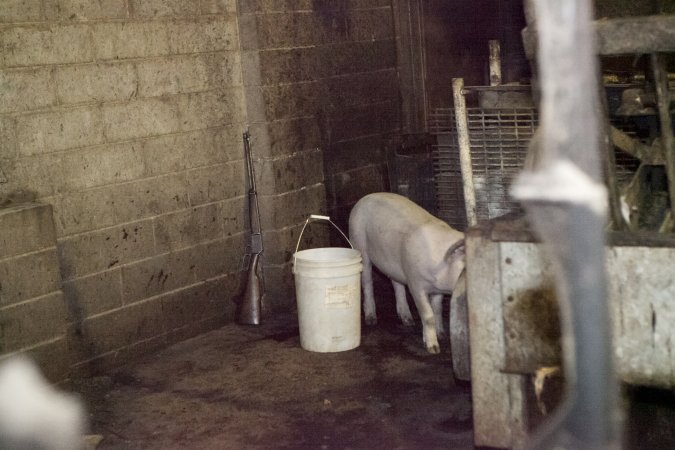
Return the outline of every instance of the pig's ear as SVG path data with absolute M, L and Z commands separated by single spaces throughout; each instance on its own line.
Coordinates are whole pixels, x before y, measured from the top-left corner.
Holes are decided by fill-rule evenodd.
M 444 260 L 448 262 L 451 262 L 464 257 L 465 251 L 465 243 L 464 238 L 456 242 L 450 246 L 445 255 Z

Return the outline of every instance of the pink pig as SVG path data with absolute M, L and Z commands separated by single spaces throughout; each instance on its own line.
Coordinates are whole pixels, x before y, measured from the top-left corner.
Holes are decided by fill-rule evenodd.
M 464 268 L 464 235 L 403 196 L 391 193 L 374 193 L 361 198 L 351 211 L 349 222 L 349 233 L 353 244 L 362 254 L 363 261 L 362 284 L 364 299 L 363 306 L 366 324 L 376 324 L 377 318 L 373 293 L 372 264 L 392 280 L 395 292 L 397 313 L 405 325 L 413 325 L 413 319 L 406 299 L 405 286 L 409 289 L 414 299 L 423 327 L 423 337 L 427 351 L 431 353 L 439 353 L 438 336 L 445 336 L 442 315 L 442 294 L 451 294 Z

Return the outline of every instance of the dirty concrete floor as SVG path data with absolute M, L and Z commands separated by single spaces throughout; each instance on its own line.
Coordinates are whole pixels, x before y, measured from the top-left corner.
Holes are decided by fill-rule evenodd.
M 254 448 L 369 449 L 472 449 L 470 390 L 468 386 L 454 381 L 447 341 L 440 355 L 430 355 L 424 350 L 420 329 L 402 327 L 394 316 L 375 327 L 363 327 L 361 347 L 350 351 L 330 354 L 312 353 L 300 348 L 296 317 L 290 316 L 272 318 L 259 327 L 231 325 L 175 345 L 144 360 L 105 376 L 81 381 L 79 388 L 90 407 L 92 432 L 106 436 L 99 449 L 250 449 Z

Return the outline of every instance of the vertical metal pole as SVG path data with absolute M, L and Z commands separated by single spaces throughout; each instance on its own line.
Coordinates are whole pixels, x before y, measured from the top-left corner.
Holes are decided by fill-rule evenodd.
M 670 113 L 670 98 L 668 86 L 668 78 L 664 59 L 659 54 L 653 53 L 651 58 L 656 88 L 658 108 L 661 132 L 661 144 L 664 154 L 669 190 L 669 194 L 671 209 L 671 217 L 675 220 L 675 157 L 673 147 L 673 132 Z
M 466 105 L 463 91 L 464 87 L 464 80 L 461 78 L 454 78 L 452 82 L 457 135 L 459 150 L 460 164 L 462 176 L 465 205 L 467 220 L 469 226 L 476 225 L 477 221 L 476 210 L 476 200 L 473 179 L 471 156 Z
M 500 46 L 500 42 L 497 40 L 489 40 L 489 66 L 490 86 L 497 86 L 502 84 L 501 50 Z
M 547 245 L 547 250 L 556 270 L 556 286 L 562 314 L 564 365 L 568 390 L 566 401 L 546 425 L 539 430 L 529 445 L 534 449 L 612 449 L 620 447 L 620 435 L 617 420 L 618 387 L 613 366 L 613 352 L 605 270 L 604 228 L 607 205 L 607 192 L 602 180 L 600 149 L 602 138 L 600 132 L 598 86 L 598 65 L 591 27 L 591 2 L 587 0 L 534 0 L 539 41 L 538 60 L 542 97 L 540 109 L 542 158 L 537 172 L 521 175 L 513 189 L 513 194 L 524 204 L 537 232 Z

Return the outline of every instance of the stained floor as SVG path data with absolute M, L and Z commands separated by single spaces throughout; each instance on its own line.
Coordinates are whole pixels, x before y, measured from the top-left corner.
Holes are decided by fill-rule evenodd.
M 330 354 L 312 353 L 300 348 L 296 317 L 288 315 L 269 319 L 259 327 L 230 325 L 175 345 L 140 362 L 120 369 L 106 376 L 83 380 L 79 389 L 85 396 L 91 412 L 91 430 L 104 436 L 100 449 L 394 449 L 472 449 L 470 388 L 453 380 L 447 342 L 440 355 L 429 355 L 424 349 L 420 330 L 403 327 L 394 317 L 376 326 L 363 329 L 361 347 L 350 351 Z

